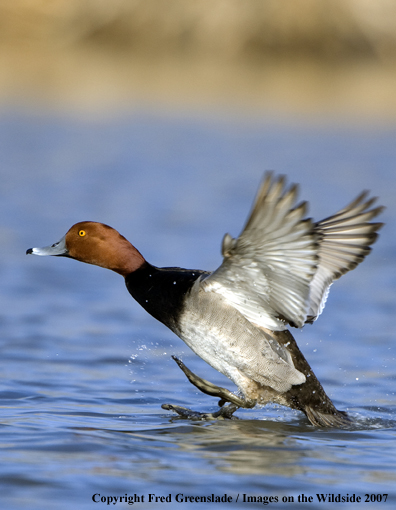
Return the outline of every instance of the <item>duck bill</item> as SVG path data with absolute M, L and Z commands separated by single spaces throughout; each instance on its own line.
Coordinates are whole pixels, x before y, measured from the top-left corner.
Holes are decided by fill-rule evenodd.
M 66 240 L 64 236 L 57 242 L 49 246 L 40 248 L 31 248 L 27 250 L 26 254 L 31 254 L 41 256 L 70 256 L 66 246 Z

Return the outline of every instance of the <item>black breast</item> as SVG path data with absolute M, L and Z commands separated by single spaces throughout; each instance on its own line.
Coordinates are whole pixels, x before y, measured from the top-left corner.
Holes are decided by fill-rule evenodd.
M 173 330 L 177 330 L 179 318 L 183 312 L 185 296 L 190 290 L 195 281 L 203 274 L 209 274 L 199 270 L 189 270 L 178 268 L 158 268 L 146 262 L 143 266 L 126 276 L 125 280 L 128 291 L 137 302 L 149 313 L 158 320 Z

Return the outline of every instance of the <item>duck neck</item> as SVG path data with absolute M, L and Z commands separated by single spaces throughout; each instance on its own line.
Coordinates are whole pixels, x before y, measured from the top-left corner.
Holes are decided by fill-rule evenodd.
M 155 318 L 177 333 L 179 320 L 183 312 L 186 300 L 189 292 L 194 283 L 203 273 L 203 271 L 195 270 L 189 270 L 178 268 L 158 268 L 145 261 L 140 267 L 129 274 L 125 278 L 126 286 L 129 292 L 136 301 L 149 313 Z

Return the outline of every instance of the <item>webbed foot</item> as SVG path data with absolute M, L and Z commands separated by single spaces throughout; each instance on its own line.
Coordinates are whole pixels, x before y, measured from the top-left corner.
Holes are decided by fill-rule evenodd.
M 200 413 L 184 407 L 170 404 L 163 404 L 161 407 L 166 410 L 172 411 L 176 413 L 180 416 L 187 419 L 203 421 L 220 420 L 228 419 L 233 420 L 239 419 L 232 414 L 238 409 L 238 406 L 231 404 L 223 407 L 218 411 L 214 413 Z
M 253 408 L 256 404 L 256 400 L 246 399 L 241 398 L 224 388 L 217 386 L 210 382 L 199 377 L 186 367 L 182 361 L 175 356 L 171 356 L 175 361 L 191 383 L 201 391 L 206 394 L 220 398 L 218 405 L 222 408 L 214 413 L 199 413 L 183 407 L 169 404 L 162 405 L 163 409 L 173 411 L 185 418 L 199 420 L 232 419 L 238 419 L 232 415 L 239 408 Z M 229 405 L 225 405 L 228 401 Z

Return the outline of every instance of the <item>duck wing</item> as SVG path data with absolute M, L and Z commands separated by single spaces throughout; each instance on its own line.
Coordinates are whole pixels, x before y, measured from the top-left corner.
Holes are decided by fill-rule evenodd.
M 301 328 L 305 321 L 309 300 L 310 285 L 319 262 L 317 240 L 312 221 L 305 218 L 307 206 L 306 201 L 294 207 L 297 195 L 297 186 L 293 185 L 285 191 L 285 180 L 283 176 L 273 179 L 272 173 L 267 173 L 255 199 L 251 213 L 243 230 L 238 238 L 234 239 L 227 233 L 223 239 L 222 248 L 223 264 L 201 283 L 206 291 L 218 292 L 249 320 L 259 326 L 272 330 L 285 330 L 288 322 Z
M 362 194 L 348 206 L 336 214 L 318 223 L 306 218 L 307 202 L 296 205 L 297 185 L 285 189 L 285 177 L 273 177 L 272 173 L 267 173 L 255 199 L 251 213 L 240 236 L 235 239 L 226 233 L 222 245 L 223 264 L 202 282 L 202 288 L 206 291 L 219 293 L 251 322 L 261 327 L 276 331 L 285 330 L 288 324 L 299 327 L 316 319 L 323 309 L 331 283 L 361 262 L 370 250 L 369 246 L 377 239 L 375 232 L 382 224 L 367 222 L 380 212 L 382 208 L 370 209 L 374 199 L 366 200 L 367 193 Z
M 315 224 L 314 229 L 319 239 L 319 264 L 310 285 L 309 306 L 306 322 L 313 322 L 322 313 L 329 291 L 330 285 L 344 274 L 353 269 L 368 255 L 371 250 L 370 245 L 374 243 L 378 236 L 377 231 L 382 227 L 384 223 L 370 223 L 371 219 L 383 212 L 384 206 L 372 207 L 377 198 L 368 198 L 369 191 L 364 191 L 348 205 L 337 213 Z

